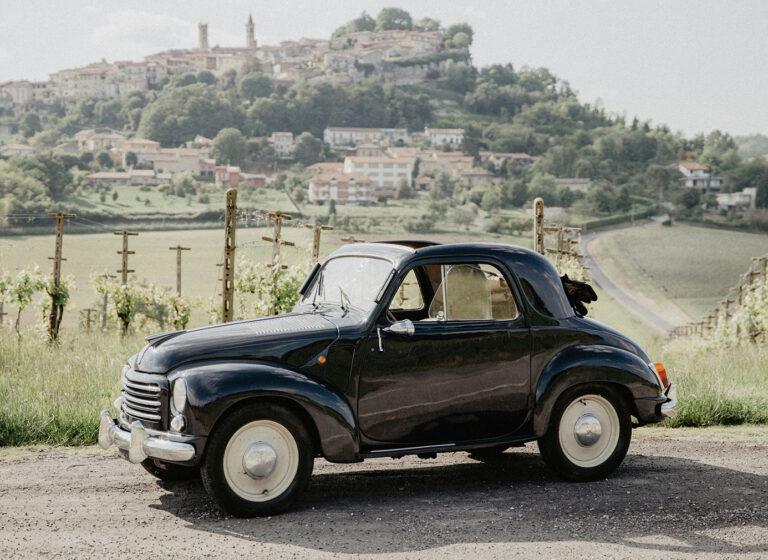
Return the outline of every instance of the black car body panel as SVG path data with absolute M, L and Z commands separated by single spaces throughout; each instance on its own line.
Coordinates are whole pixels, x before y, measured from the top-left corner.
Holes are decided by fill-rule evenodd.
M 568 388 L 585 383 L 610 384 L 621 389 L 641 423 L 660 421 L 659 405 L 667 400 L 646 354 L 632 340 L 596 321 L 575 316 L 555 267 L 545 257 L 524 248 L 498 244 L 470 243 L 443 245 L 420 242 L 350 244 L 332 253 L 325 261 L 351 256 L 385 259 L 394 269 L 382 287 L 373 309 L 367 312 L 339 305 L 300 304 L 289 314 L 161 335 L 152 339 L 130 365 L 139 375 L 166 376 L 164 399 L 176 378 L 184 377 L 188 393 L 187 433 L 205 439 L 225 415 L 240 405 L 258 406 L 259 400 L 278 400 L 295 409 L 312 425 L 320 453 L 330 461 L 349 462 L 376 455 L 396 456 L 425 449 L 447 450 L 464 449 L 533 440 L 545 433 L 556 399 Z M 413 336 L 403 336 L 385 331 L 392 321 L 388 306 L 409 271 L 427 262 L 476 262 L 491 264 L 501 272 L 520 313 L 508 319 L 480 321 L 418 321 L 419 311 L 403 311 L 398 319 L 415 318 Z M 301 291 L 310 295 L 319 269 L 315 268 Z M 421 291 L 432 289 L 420 279 Z M 163 416 L 163 427 L 167 429 L 167 410 Z

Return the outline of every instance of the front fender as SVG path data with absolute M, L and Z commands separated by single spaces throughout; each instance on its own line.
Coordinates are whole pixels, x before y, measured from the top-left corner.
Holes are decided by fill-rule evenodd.
M 534 414 L 534 433 L 538 438 L 546 433 L 554 406 L 559 396 L 565 391 L 574 386 L 587 383 L 610 384 L 620 385 L 628 390 L 634 400 L 630 405 L 634 414 L 647 417 L 645 402 L 652 403 L 651 408 L 664 400 L 658 381 L 648 365 L 637 355 L 620 348 L 601 345 L 577 345 L 566 348 L 554 356 L 544 368 L 536 384 Z
M 173 377 L 183 376 L 187 386 L 189 432 L 194 434 L 208 435 L 227 411 L 245 400 L 260 397 L 288 399 L 303 409 L 311 418 L 317 430 L 323 456 L 334 462 L 352 462 L 357 460 L 358 443 L 357 428 L 353 411 L 345 397 L 335 388 L 323 380 L 283 366 L 255 361 L 229 361 L 195 364 L 180 368 L 173 373 Z

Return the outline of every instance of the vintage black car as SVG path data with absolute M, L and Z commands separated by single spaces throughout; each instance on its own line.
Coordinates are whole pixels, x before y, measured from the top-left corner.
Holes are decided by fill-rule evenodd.
M 467 451 L 482 461 L 536 439 L 544 461 L 559 475 L 574 482 L 603 478 L 617 468 L 627 452 L 633 426 L 660 421 L 675 414 L 676 392 L 661 364 L 654 364 L 639 346 L 617 331 L 584 316 L 583 301 L 594 299 L 591 288 L 560 277 L 552 264 L 541 255 L 517 246 L 477 243 L 447 244 L 405 241 L 347 245 L 316 265 L 302 287 L 300 301 L 290 314 L 157 335 L 122 368 L 122 395 L 114 402 L 120 417 L 114 420 L 107 409 L 101 413 L 99 444 L 106 449 L 114 442 L 124 456 L 163 480 L 200 475 L 207 490 L 224 510 L 241 517 L 281 512 L 293 504 L 308 483 L 316 456 L 335 462 L 357 462 L 371 457 L 432 456 L 439 452 Z

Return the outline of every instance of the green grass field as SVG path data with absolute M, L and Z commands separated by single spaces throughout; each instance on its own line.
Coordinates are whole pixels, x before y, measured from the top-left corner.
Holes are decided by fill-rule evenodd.
M 639 227 L 608 232 L 591 246 L 595 256 L 612 279 L 633 291 L 637 291 L 663 305 L 665 300 L 676 304 L 693 319 L 699 320 L 724 297 L 729 288 L 737 283 L 739 276 L 747 270 L 753 257 L 768 253 L 768 236 L 764 235 L 703 228 L 677 224 L 671 227 Z
M 172 288 L 176 285 L 176 253 L 168 248 L 180 244 L 193 250 L 183 253 L 182 276 L 182 289 L 185 294 L 204 301 L 220 292 L 219 269 L 215 264 L 222 262 L 224 243 L 223 230 L 212 229 L 141 232 L 139 236 L 129 238 L 129 248 L 136 253 L 129 257 L 129 266 L 136 271 L 136 277 Z M 67 259 L 62 266 L 62 275 L 74 275 L 76 288 L 72 293 L 71 303 L 65 312 L 63 328 L 70 329 L 76 324 L 75 314 L 88 307 L 100 308 L 100 298 L 92 289 L 89 280 L 91 274 L 108 272 L 114 275 L 121 265 L 121 256 L 115 253 L 121 249 L 122 239 L 111 232 L 102 233 L 65 235 L 63 242 L 63 256 Z M 55 237 L 50 236 L 30 236 L 0 237 L 0 272 L 15 274 L 18 270 L 39 266 L 46 274 L 50 268 L 48 257 L 53 255 Z M 388 220 L 382 218 L 380 226 L 374 232 L 354 234 L 357 239 L 374 240 L 412 238 L 448 242 L 477 240 L 502 242 L 531 246 L 531 239 L 505 235 L 464 232 L 428 234 L 387 233 Z M 272 229 L 263 227 L 245 227 L 241 225 L 236 232 L 237 258 L 244 257 L 255 262 L 270 262 L 272 249 L 270 243 L 262 240 L 262 236 L 272 235 Z M 310 260 L 313 231 L 287 222 L 283 230 L 283 238 L 297 245 L 283 248 L 283 260 L 289 264 Z M 343 244 L 341 238 L 350 234 L 339 230 L 323 232 L 321 247 L 321 258 Z M 199 326 L 207 322 L 207 314 L 198 309 L 193 315 L 190 326 Z M 28 325 L 35 320 L 35 310 L 30 306 L 25 312 L 25 321 Z M 16 311 L 7 307 L 9 314 Z

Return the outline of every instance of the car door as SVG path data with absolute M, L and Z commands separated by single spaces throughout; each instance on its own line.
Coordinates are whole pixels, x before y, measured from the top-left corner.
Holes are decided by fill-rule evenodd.
M 514 432 L 527 417 L 530 376 L 530 334 L 509 277 L 500 264 L 489 261 L 454 261 L 417 264 L 420 279 L 427 278 L 422 294 L 425 303 L 418 320 L 413 321 L 413 335 L 405 335 L 383 332 L 383 328 L 404 314 L 400 308 L 382 315 L 381 321 L 363 344 L 363 363 L 360 371 L 358 391 L 358 418 L 362 433 L 368 440 L 398 444 L 436 444 L 495 438 Z M 478 270 L 487 275 L 486 281 L 497 284 L 504 293 L 499 298 L 499 290 L 480 280 Z M 407 316 L 419 316 L 415 310 L 408 310 Z M 410 277 L 407 269 L 400 280 Z M 402 294 L 399 287 L 392 293 Z

